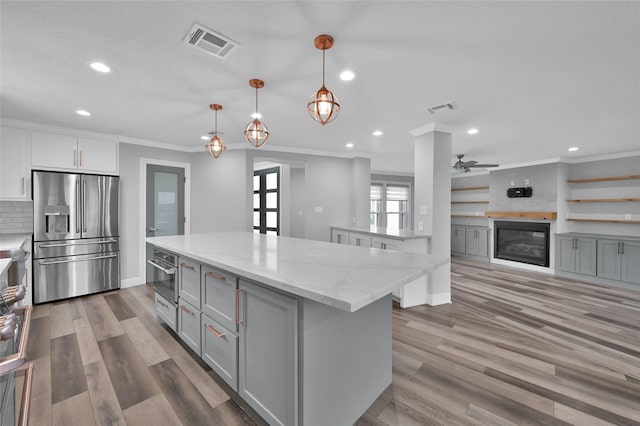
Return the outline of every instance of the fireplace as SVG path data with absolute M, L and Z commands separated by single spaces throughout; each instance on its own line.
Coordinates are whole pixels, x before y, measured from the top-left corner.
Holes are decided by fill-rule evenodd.
M 494 258 L 509 260 L 524 263 L 547 267 L 549 266 L 549 255 L 550 223 L 502 221 L 495 221 L 494 224 L 495 231 L 494 236 Z

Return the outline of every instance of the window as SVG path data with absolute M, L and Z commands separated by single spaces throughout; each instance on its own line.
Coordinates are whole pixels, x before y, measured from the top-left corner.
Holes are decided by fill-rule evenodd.
M 370 226 L 383 227 L 392 230 L 403 230 L 409 228 L 409 216 L 410 184 L 387 183 L 383 182 L 381 183 L 372 183 L 370 189 Z
M 279 235 L 279 203 L 280 199 L 279 188 L 280 168 L 276 167 L 262 170 L 254 171 L 253 196 L 253 226 L 254 232 L 266 234 Z

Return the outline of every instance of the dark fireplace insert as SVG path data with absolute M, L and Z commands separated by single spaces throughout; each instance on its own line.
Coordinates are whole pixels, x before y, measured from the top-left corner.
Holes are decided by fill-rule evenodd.
M 547 267 L 549 266 L 549 255 L 550 223 L 502 221 L 494 221 L 494 257 L 507 260 Z

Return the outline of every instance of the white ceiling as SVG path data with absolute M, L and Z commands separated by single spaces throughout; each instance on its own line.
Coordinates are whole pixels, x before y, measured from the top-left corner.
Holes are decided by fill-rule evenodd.
M 241 134 L 254 108 L 254 92 L 247 80 L 261 77 L 266 85 L 260 92 L 260 109 L 272 135 L 266 145 L 298 150 L 313 149 L 347 155 L 346 142 L 354 142 L 353 152 L 371 154 L 373 171 L 413 173 L 413 140 L 408 132 L 435 120 L 457 126 L 453 139 L 453 153 L 466 153 L 465 160 L 511 164 L 560 157 L 592 156 L 640 149 L 640 2 L 415 2 L 375 1 L 215 2 L 1 1 L 1 117 L 127 136 L 205 150 L 200 136 L 214 128 L 210 103 L 223 104 L 218 126 L 227 145 L 246 147 Z M 343 108 L 337 120 L 325 126 L 313 122 L 306 111 L 307 98 L 321 85 L 321 52 L 312 45 L 316 34 L 332 34 L 336 44 L 327 53 L 327 87 L 339 97 Z M 194 21 L 219 32 L 242 45 L 224 61 L 181 43 Z M 86 67 L 91 60 L 102 60 L 117 70 L 105 76 Z M 454 100 L 459 109 L 430 114 L 426 108 Z M 344 67 L 356 70 L 358 78 L 347 84 L 336 77 Z M 77 108 L 93 112 L 91 118 L 75 115 Z M 381 138 L 370 135 L 375 128 L 385 131 Z M 465 134 L 471 126 L 480 129 L 475 136 Z M 577 153 L 566 152 L 571 145 L 581 147 Z

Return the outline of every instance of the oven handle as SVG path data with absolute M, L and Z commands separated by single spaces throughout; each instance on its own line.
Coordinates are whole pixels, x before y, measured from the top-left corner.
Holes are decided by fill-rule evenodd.
M 167 269 L 159 265 L 151 260 L 147 260 L 147 263 L 158 269 L 162 270 L 165 273 L 169 275 L 175 274 L 175 268 Z
M 106 244 L 115 243 L 118 241 L 116 240 L 108 240 L 104 241 L 90 242 L 66 243 L 50 244 L 45 245 L 41 245 L 38 247 L 42 248 L 46 248 L 67 247 L 84 245 L 99 244 Z
M 113 258 L 117 257 L 117 255 L 110 255 L 108 256 L 101 256 L 88 258 L 76 259 L 72 259 L 56 261 L 40 262 L 39 265 L 48 265 L 57 264 L 68 263 L 84 261 L 95 260 L 99 260 Z

